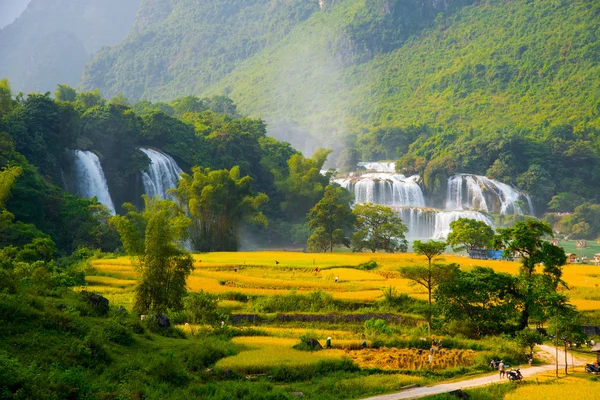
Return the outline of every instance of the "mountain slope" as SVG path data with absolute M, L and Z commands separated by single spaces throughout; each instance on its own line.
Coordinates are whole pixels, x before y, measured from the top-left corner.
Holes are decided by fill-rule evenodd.
M 30 0 L 0 0 L 0 29 L 13 22 L 25 9 Z
M 298 30 L 285 41 L 253 58 L 208 91 L 216 93 L 227 90 L 243 111 L 252 115 L 262 115 L 271 121 L 284 117 L 301 122 L 316 121 L 323 131 L 344 123 L 356 132 L 360 126 L 428 124 L 448 128 L 492 130 L 502 128 L 535 127 L 541 124 L 581 123 L 598 125 L 600 93 L 600 36 L 600 3 L 579 1 L 524 1 L 496 1 L 465 7 L 449 18 L 439 18 L 435 26 L 391 52 L 379 54 L 366 62 L 346 67 L 339 64 L 337 70 L 323 74 L 316 68 L 307 68 L 314 61 L 304 55 L 306 49 L 313 54 L 326 54 L 333 42 L 326 39 L 318 46 L 307 46 L 318 34 L 308 28 L 304 31 Z M 315 88 L 327 95 L 326 107 L 310 88 Z M 332 27 L 330 19 L 320 22 L 322 27 Z M 283 76 L 284 91 L 276 79 Z M 316 56 L 322 63 L 325 57 Z
M 600 3 L 580 0 L 543 1 L 539 0 L 492 1 L 354 0 L 301 2 L 231 1 L 221 5 L 197 0 L 146 1 L 132 33 L 120 45 L 102 50 L 87 67 L 82 84 L 87 90 L 98 87 L 108 96 L 123 93 L 131 99 L 163 99 L 185 94 L 229 94 L 245 114 L 266 118 L 271 133 L 305 151 L 320 145 L 339 148 L 346 144 L 339 139 L 381 126 L 431 125 L 446 128 L 493 130 L 537 127 L 543 124 L 571 123 L 598 126 L 600 37 Z
M 131 27 L 140 0 L 110 0 L 106 1 L 96 0 L 32 0 L 23 13 L 17 20 L 0 31 L 0 76 L 10 80 L 15 91 L 53 91 L 58 83 L 67 83 L 76 86 L 80 79 L 81 73 L 91 54 L 95 53 L 100 47 L 120 41 Z
M 87 67 L 82 82 L 83 89 L 100 88 L 105 95 L 112 96 L 121 93 L 131 99 L 169 99 L 188 94 L 197 94 L 232 71 L 242 61 L 248 57 L 259 52 L 267 45 L 277 42 L 299 22 L 304 20 L 319 8 L 316 1 L 293 0 L 289 1 L 242 0 L 218 1 L 214 0 L 144 0 L 132 30 L 125 40 L 117 46 L 100 51 Z

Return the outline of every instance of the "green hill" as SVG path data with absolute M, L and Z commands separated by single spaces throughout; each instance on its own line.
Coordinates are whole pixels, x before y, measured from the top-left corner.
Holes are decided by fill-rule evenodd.
M 276 134 L 306 149 L 305 140 L 297 137 L 309 133 L 321 140 L 330 133 L 349 134 L 375 126 L 424 124 L 462 129 L 533 128 L 542 124 L 577 123 L 598 125 L 598 62 L 600 43 L 598 39 L 599 3 L 580 1 L 454 1 L 436 2 L 388 0 L 322 2 L 323 10 L 314 2 L 231 2 L 222 5 L 188 0 L 171 2 L 172 8 L 163 19 L 155 2 L 146 4 L 137 20 L 159 19 L 131 33 L 122 44 L 101 51 L 87 68 L 83 82 L 84 89 L 98 87 L 108 96 L 122 93 L 132 99 L 162 99 L 184 94 L 229 94 L 244 113 L 265 117 Z M 327 146 L 338 143 L 338 136 L 326 142 Z

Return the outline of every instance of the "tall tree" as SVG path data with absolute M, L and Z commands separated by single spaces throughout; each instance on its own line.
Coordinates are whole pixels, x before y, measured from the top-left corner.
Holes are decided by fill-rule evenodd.
M 190 233 L 191 242 L 194 249 L 202 252 L 215 251 L 236 251 L 239 247 L 239 235 L 241 227 L 246 223 L 257 224 L 265 226 L 269 223 L 266 218 L 259 209 L 261 205 L 268 201 L 268 197 L 263 193 L 253 196 L 251 188 L 252 178 L 246 176 L 240 177 L 240 168 L 236 166 L 229 171 L 225 169 L 219 170 L 204 169 L 194 166 L 192 175 L 183 173 L 178 187 L 175 191 L 181 203 L 185 204 L 192 218 Z
M 334 245 L 348 242 L 347 237 L 347 231 L 351 229 L 354 222 L 354 216 L 350 207 L 350 202 L 351 198 L 346 190 L 340 187 L 330 186 L 326 186 L 324 197 L 308 212 L 308 224 L 313 232 L 308 240 L 308 250 L 313 252 L 326 251 L 332 252 Z
M 138 281 L 135 292 L 135 304 L 134 308 L 138 313 L 143 314 L 150 312 L 162 313 L 169 309 L 176 310 L 182 310 L 182 300 L 186 293 L 186 280 L 193 269 L 193 259 L 181 246 L 186 234 L 190 221 L 179 206 L 172 201 L 152 199 L 144 195 L 145 208 L 143 212 L 138 212 L 133 205 L 124 203 L 123 207 L 129 211 L 125 216 L 118 215 L 112 218 L 110 222 L 117 228 L 126 251 L 132 257 L 139 274 Z
M 507 254 L 515 254 L 521 258 L 521 267 L 519 273 L 519 289 L 521 301 L 521 308 L 520 329 L 527 327 L 529 322 L 529 318 L 539 299 L 537 288 L 542 282 L 548 291 L 556 291 L 559 284 L 564 284 L 561 279 L 562 273 L 562 267 L 566 262 L 565 250 L 543 239 L 546 237 L 553 237 L 551 225 L 538 220 L 529 219 L 525 221 L 517 221 L 512 228 L 498 229 L 498 235 L 494 238 L 496 248 L 503 248 Z M 537 265 L 543 265 L 541 274 L 536 271 Z
M 514 312 L 515 279 L 511 275 L 504 273 L 496 273 L 493 269 L 486 267 L 476 267 L 467 272 L 456 269 L 453 273 L 440 283 L 435 292 L 435 298 L 443 313 L 449 319 L 459 321 L 468 321 L 474 327 L 478 337 L 483 334 L 500 332 Z
M 445 250 L 447 246 L 445 242 L 441 242 L 432 240 L 425 242 L 418 240 L 413 241 L 413 249 L 416 254 L 422 255 L 426 256 L 428 260 L 427 281 L 431 283 L 432 281 L 432 259 L 437 256 L 442 254 Z M 432 287 L 430 283 L 428 286 L 428 303 L 429 307 L 428 314 L 428 333 L 430 334 L 431 329 L 432 307 Z
M 352 237 L 352 247 L 353 251 L 361 252 L 365 249 L 370 249 L 373 253 L 379 250 L 383 250 L 390 253 L 397 251 L 403 252 L 407 251 L 408 245 L 404 234 L 409 230 L 402 222 L 401 218 L 395 214 L 391 208 L 377 204 L 367 203 L 354 206 L 353 214 L 356 216 L 355 226 L 356 230 Z
M 285 195 L 285 201 L 280 205 L 289 220 L 298 221 L 304 218 L 309 210 L 316 204 L 323 195 L 325 188 L 328 184 L 328 178 L 320 174 L 320 172 L 331 151 L 323 149 L 318 149 L 311 158 L 306 158 L 300 154 L 296 154 L 291 156 L 288 162 L 289 170 L 289 175 L 279 174 L 276 181 L 276 186 Z
M 488 249 L 492 247 L 494 236 L 494 231 L 489 225 L 482 221 L 466 218 L 459 218 L 458 220 L 454 221 L 450 224 L 451 231 L 447 239 L 447 243 L 451 246 L 454 251 L 459 251 L 466 250 L 469 255 L 472 257 L 475 250 Z

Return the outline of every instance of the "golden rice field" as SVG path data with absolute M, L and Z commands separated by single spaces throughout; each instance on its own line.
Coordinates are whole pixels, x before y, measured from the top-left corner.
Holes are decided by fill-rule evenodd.
M 597 398 L 600 387 L 600 383 L 596 381 L 590 381 L 587 376 L 578 374 L 560 378 L 559 380 L 546 381 L 542 380 L 539 384 L 533 383 L 520 386 L 514 391 L 505 396 L 503 400 L 519 400 L 523 399 L 532 400 L 562 400 L 566 399 L 573 400 L 587 400 Z
M 473 364 L 475 357 L 477 353 L 472 350 L 457 350 L 453 349 L 449 350 L 445 349 L 434 353 L 431 364 L 428 361 L 429 352 L 423 351 L 420 355 L 416 349 L 407 349 L 387 348 L 383 347 L 375 349 L 371 348 L 358 350 L 349 350 L 346 353 L 354 362 L 363 368 L 375 368 L 385 370 L 414 369 L 427 369 L 438 370 L 462 366 L 467 367 Z
M 364 253 L 358 254 L 350 253 L 316 254 L 293 252 L 274 251 L 267 252 L 211 253 L 194 255 L 196 269 L 188 279 L 188 289 L 192 291 L 204 291 L 215 294 L 235 291 L 251 295 L 266 295 L 287 294 L 291 289 L 303 294 L 316 290 L 328 292 L 336 299 L 366 301 L 373 301 L 382 297 L 382 289 L 392 286 L 399 291 L 421 299 L 426 299 L 426 293 L 419 287 L 410 286 L 408 281 L 400 278 L 398 272 L 399 267 L 415 265 L 427 265 L 427 258 L 411 253 L 402 254 Z M 130 298 L 136 272 L 128 258 L 94 260 L 92 264 L 98 274 L 87 277 L 90 289 L 102 293 L 112 301 L 127 306 L 132 302 Z M 572 301 L 581 310 L 600 309 L 600 267 L 567 264 L 564 268 L 564 279 L 571 288 L 570 293 Z M 517 262 L 482 260 L 474 260 L 458 255 L 444 255 L 434 261 L 442 263 L 456 263 L 466 270 L 475 266 L 488 266 L 499 272 L 517 273 L 519 266 Z M 374 271 L 365 271 L 352 268 L 373 260 L 379 265 Z

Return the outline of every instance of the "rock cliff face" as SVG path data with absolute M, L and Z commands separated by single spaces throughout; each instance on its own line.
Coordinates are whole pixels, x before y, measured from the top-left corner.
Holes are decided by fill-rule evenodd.
M 119 42 L 130 28 L 139 5 L 140 0 L 31 0 L 19 18 L 0 31 L 0 76 L 10 79 L 14 92 L 25 91 L 53 91 L 60 82 L 75 85 L 79 82 L 83 68 L 90 56 L 103 46 Z

